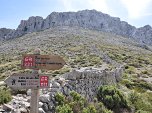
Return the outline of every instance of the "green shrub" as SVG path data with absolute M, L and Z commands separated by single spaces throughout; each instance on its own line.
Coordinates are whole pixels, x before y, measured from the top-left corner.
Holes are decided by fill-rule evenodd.
M 129 108 L 129 106 L 126 97 L 125 99 L 125 95 L 123 95 L 123 93 L 118 90 L 115 86 L 111 86 L 105 85 L 106 86 L 101 86 L 99 89 L 97 96 L 98 100 L 104 103 L 104 105 L 108 108 L 113 110 L 113 109 L 128 108 Z
M 138 93 L 135 91 L 134 91 L 130 93 L 129 95 L 129 99 L 133 105 L 134 104 L 138 101 L 139 97 L 140 98 Z
M 11 95 L 10 91 L 6 89 L 0 89 L 0 104 L 3 104 L 8 102 L 11 101 L 12 98 Z
M 152 113 L 152 106 L 151 108 L 152 104 L 152 93 L 146 93 L 148 92 L 144 93 L 138 93 L 135 91 L 131 92 L 129 95 L 129 99 L 132 104 L 133 107 L 134 105 L 134 107 L 137 112 L 135 113 Z
M 135 70 L 136 71 L 134 66 L 130 66 L 126 67 L 128 69 L 125 69 L 125 73 L 130 74 L 135 74 Z
M 93 55 L 89 55 L 83 54 L 85 55 L 80 55 L 76 56 L 75 60 L 73 62 L 74 64 L 79 65 L 82 67 L 92 66 L 97 65 L 101 65 L 102 64 L 102 60 L 99 56 Z
M 143 100 L 141 96 L 140 99 L 137 100 L 137 103 L 136 101 L 134 105 L 136 110 L 141 110 L 149 112 L 152 112 L 151 106 L 152 106 L 149 102 L 144 101 L 144 98 Z
M 131 81 L 127 79 L 123 79 L 120 83 L 124 85 L 128 88 L 131 89 L 133 86 L 133 82 L 131 82 Z
M 73 101 L 78 101 L 82 100 L 82 99 L 81 95 L 74 91 L 71 91 L 70 93 L 71 97 L 72 95 Z M 83 100 L 84 100 L 84 99 L 83 98 Z
M 111 59 L 117 61 L 118 62 L 122 62 L 126 60 L 127 58 L 125 54 L 118 53 L 114 52 L 109 52 L 108 55 Z
M 93 105 L 89 105 L 88 107 L 83 109 L 82 113 L 97 113 L 96 109 Z
M 113 112 L 107 109 L 103 104 L 104 103 L 99 102 L 99 104 L 97 101 L 93 103 L 89 103 L 86 99 L 76 92 L 72 91 L 71 93 L 70 91 L 70 96 L 66 97 L 65 95 L 58 93 L 55 97 L 57 103 L 56 108 L 56 112 L 59 113 L 113 113 Z
M 152 112 L 142 111 L 144 110 L 139 110 L 136 112 L 134 113 L 150 113 Z
M 71 103 L 69 103 L 72 108 L 74 113 L 77 113 L 83 110 L 83 109 L 87 104 L 87 103 L 86 99 L 81 96 L 81 95 L 74 91 L 72 91 L 71 90 L 70 95 L 72 98 L 71 99 Z
M 99 103 L 95 103 L 95 108 L 96 106 L 97 113 L 114 113 L 112 111 L 107 109 L 102 102 L 97 102 Z
M 145 81 L 138 79 L 137 80 L 133 80 L 134 84 L 133 85 L 140 88 L 147 90 L 151 90 L 152 92 L 152 85 L 149 83 L 148 83 Z
M 81 95 L 73 91 L 70 93 L 70 98 L 68 98 L 62 94 L 60 94 L 58 93 L 55 97 L 56 100 L 58 104 L 57 105 L 61 107 L 64 106 L 64 108 L 66 104 L 71 108 L 74 113 L 78 113 L 80 110 L 81 112 L 84 107 L 86 103 L 86 100 L 82 97 L 81 96 Z
M 65 96 L 60 93 L 57 93 L 55 97 L 55 98 L 58 103 L 58 105 L 63 105 L 65 101 Z
M 73 113 L 72 108 L 67 104 L 66 104 L 62 106 L 61 105 L 56 108 L 56 112 L 59 113 Z

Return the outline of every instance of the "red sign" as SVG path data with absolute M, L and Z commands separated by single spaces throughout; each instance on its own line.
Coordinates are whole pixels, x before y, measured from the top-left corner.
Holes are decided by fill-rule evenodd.
M 49 84 L 49 77 L 47 76 L 40 76 L 40 88 L 45 87 L 47 87 Z
M 34 68 L 35 66 L 35 56 L 33 55 L 25 55 L 23 58 L 22 62 L 22 66 L 26 68 Z

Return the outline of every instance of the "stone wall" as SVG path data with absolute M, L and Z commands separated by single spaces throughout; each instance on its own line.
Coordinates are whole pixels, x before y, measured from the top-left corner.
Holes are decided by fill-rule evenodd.
M 86 68 L 85 68 L 78 70 L 74 70 L 71 72 L 65 74 L 60 77 L 56 77 L 51 81 L 50 86 L 52 86 L 48 89 L 42 90 L 42 94 L 43 93 L 40 97 L 40 102 L 42 102 L 43 103 L 42 108 L 45 112 L 51 111 L 49 113 L 54 111 L 55 99 L 54 97 L 57 92 L 60 92 L 67 96 L 69 95 L 70 91 L 75 91 L 77 92 L 88 99 L 88 101 L 93 101 L 93 100 L 96 96 L 98 89 L 101 85 L 113 85 L 117 83 L 121 78 L 123 69 L 122 68 L 118 68 L 114 70 L 109 71 L 107 70 L 101 70 L 93 68 L 92 69 Z

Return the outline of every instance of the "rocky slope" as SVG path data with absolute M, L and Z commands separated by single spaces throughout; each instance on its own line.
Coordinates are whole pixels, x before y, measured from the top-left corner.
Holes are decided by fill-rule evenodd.
M 41 48 L 41 54 L 57 54 L 63 57 L 66 62 L 66 64 L 62 69 L 54 71 L 48 70 L 50 71 L 42 70 L 42 74 L 51 74 L 50 78 L 51 78 L 50 89 L 42 90 L 42 94 L 40 96 L 40 106 L 39 110 L 43 113 L 52 111 L 55 102 L 53 93 L 60 91 L 67 95 L 68 91 L 74 90 L 87 97 L 93 98 L 96 94 L 97 89 L 100 85 L 116 83 L 121 90 L 127 97 L 132 91 L 136 91 L 141 97 L 137 104 L 132 106 L 142 105 L 137 108 L 138 109 L 143 108 L 144 111 L 152 112 L 150 108 L 152 104 L 152 86 L 152 55 L 151 46 L 141 46 L 138 42 L 134 41 L 129 38 L 125 38 L 121 36 L 96 30 L 84 29 L 81 27 L 71 27 L 67 26 L 65 27 L 55 26 L 44 31 L 29 33 L 19 38 L 16 38 L 12 40 L 0 41 L 0 80 L 4 80 L 6 76 L 10 76 L 12 72 L 13 73 L 18 73 L 31 72 L 31 70 L 22 70 L 20 67 L 22 54 L 31 54 L 35 48 Z M 19 106 L 21 111 L 26 111 L 29 106 L 29 97 L 23 94 L 20 99 L 18 94 L 10 103 L 12 109 L 14 105 L 15 109 Z M 65 83 L 62 88 L 61 82 L 61 78 Z M 121 69 L 117 67 L 123 66 L 123 73 Z M 117 84 L 120 79 L 122 76 L 122 80 Z M 23 97 L 26 101 L 24 103 Z M 124 113 L 122 112 L 115 112 L 118 113 Z M 56 76 L 54 80 L 53 79 L 54 76 Z M 17 97 L 20 100 L 16 100 Z
M 11 31 L 4 37 L 2 33 L 0 33 L 0 38 L 7 39 L 16 38 L 14 37 L 19 37 L 27 33 L 44 30 L 50 28 L 58 26 L 62 27 L 64 26 L 68 26 L 73 27 L 71 26 L 76 26 L 84 28 L 90 28 L 88 29 L 98 30 L 102 31 L 109 32 L 127 37 L 133 38 L 134 39 L 142 44 L 145 44 L 152 45 L 152 30 L 151 26 L 147 25 L 143 27 L 139 28 L 137 28 L 128 24 L 127 22 L 122 21 L 121 22 L 119 18 L 113 17 L 110 16 L 101 12 L 99 12 L 95 10 L 82 10 L 84 11 L 72 12 L 60 12 L 62 13 L 56 12 L 52 12 L 46 19 L 42 19 L 44 18 L 38 16 L 34 17 L 33 16 L 31 17 L 27 20 L 22 20 L 20 24 L 16 30 L 12 31 Z
M 1 79 L 6 76 L 8 76 L 10 72 L 17 71 L 22 71 L 20 68 L 20 64 L 19 60 L 21 59 L 21 55 L 24 54 L 28 53 L 32 53 L 33 49 L 38 48 L 42 49 L 42 54 L 57 54 L 61 56 L 65 59 L 67 66 L 65 66 L 65 69 L 61 70 L 61 74 L 67 71 L 72 68 L 91 67 L 93 66 L 101 68 L 103 67 L 109 69 L 116 67 L 120 67 L 120 66 L 129 64 L 130 65 L 139 65 L 137 60 L 142 60 L 143 64 L 143 68 L 142 66 L 137 67 L 139 71 L 137 72 L 140 73 L 142 69 L 147 70 L 151 70 L 151 56 L 152 52 L 151 53 L 152 47 L 150 46 L 140 46 L 140 44 L 133 40 L 116 35 L 112 35 L 112 34 L 94 30 L 85 29 L 77 27 L 55 27 L 40 32 L 36 32 L 28 34 L 25 35 L 19 38 L 16 38 L 12 40 L 4 41 L 0 42 L 0 79 Z M 149 63 L 149 67 L 147 64 L 145 63 Z M 11 70 L 8 73 L 7 70 Z M 149 73 L 151 77 L 151 71 Z M 56 72 L 59 74 L 60 72 Z

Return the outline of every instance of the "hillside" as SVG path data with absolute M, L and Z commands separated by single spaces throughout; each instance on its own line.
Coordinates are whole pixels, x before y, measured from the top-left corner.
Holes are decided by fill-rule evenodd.
M 21 37 L 5 41 L 0 41 L 0 79 L 3 80 L 7 76 L 8 76 L 13 72 L 24 72 L 20 67 L 20 61 L 22 54 L 28 53 L 32 53 L 35 48 L 41 48 L 41 54 L 56 54 L 62 56 L 66 62 L 66 65 L 62 69 L 55 71 L 48 71 L 42 70 L 42 73 L 49 73 L 53 76 L 59 76 L 72 70 L 73 69 L 78 69 L 84 67 L 92 67 L 102 69 L 110 70 L 114 69 L 118 67 L 123 67 L 124 71 L 123 72 L 122 80 L 116 86 L 129 98 L 130 93 L 134 91 L 135 93 L 133 96 L 141 98 L 141 99 L 136 98 L 136 102 L 132 102 L 135 100 L 131 100 L 132 104 L 131 103 L 132 108 L 135 108 L 135 111 L 142 110 L 148 113 L 152 112 L 151 105 L 152 107 L 152 57 L 151 46 L 143 46 L 135 41 L 121 36 L 94 30 L 79 28 L 81 27 L 55 27 L 38 32 L 29 33 Z M 26 70 L 24 71 L 28 72 L 31 70 Z

